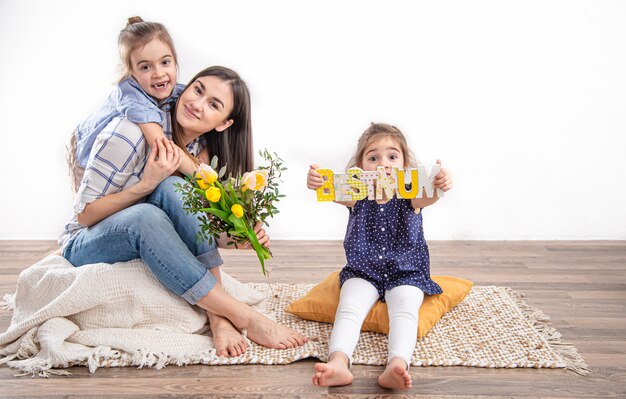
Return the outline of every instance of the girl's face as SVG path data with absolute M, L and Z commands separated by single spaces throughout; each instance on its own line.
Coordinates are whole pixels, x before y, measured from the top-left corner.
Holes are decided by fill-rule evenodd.
M 363 170 L 368 171 L 375 171 L 379 165 L 383 167 L 389 176 L 394 166 L 400 169 L 405 168 L 404 160 L 404 156 L 400 146 L 395 140 L 390 137 L 383 137 L 371 142 L 366 148 L 361 161 Z
M 195 138 L 207 132 L 214 130 L 221 132 L 233 124 L 233 120 L 228 118 L 233 109 L 234 98 L 231 86 L 220 78 L 215 76 L 205 76 L 197 79 L 182 93 L 176 108 L 176 117 L 178 122 L 187 136 Z
M 169 46 L 157 39 L 153 39 L 144 46 L 136 49 L 130 53 L 131 67 L 131 73 L 145 92 L 149 95 L 157 100 L 163 100 L 171 95 L 176 83 L 177 72 L 176 65 L 172 52 Z

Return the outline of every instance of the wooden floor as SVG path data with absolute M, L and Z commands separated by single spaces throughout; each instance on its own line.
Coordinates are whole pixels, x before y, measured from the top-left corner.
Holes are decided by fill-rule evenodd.
M 565 340 L 575 345 L 584 357 L 592 372 L 585 377 L 563 370 L 486 369 L 465 367 L 437 367 L 411 368 L 414 388 L 398 397 L 436 397 L 440 398 L 493 397 L 605 398 L 626 396 L 626 241 L 548 242 L 431 242 L 432 274 L 454 275 L 472 280 L 477 284 L 507 286 L 526 294 L 526 300 L 552 317 L 552 325 L 562 333 Z M 93 398 L 97 397 L 126 398 L 303 398 L 330 397 L 343 398 L 384 396 L 389 393 L 376 386 L 376 378 L 383 367 L 354 365 L 355 382 L 350 386 L 334 388 L 315 387 L 310 382 L 314 360 L 306 360 L 285 366 L 210 366 L 168 367 L 162 370 L 126 368 L 100 369 L 93 375 L 84 368 L 73 368 L 71 376 L 46 378 L 14 377 L 15 370 L 0 366 L 0 397 L 63 398 Z M 341 243 L 337 241 L 285 241 L 274 243 L 272 282 L 317 282 L 345 263 Z M 52 241 L 0 241 L 0 295 L 14 291 L 18 273 L 56 248 Z M 253 255 L 242 251 L 224 251 L 225 271 L 243 281 L 264 281 Z M 11 312 L 0 309 L 0 330 L 5 332 L 10 322 Z

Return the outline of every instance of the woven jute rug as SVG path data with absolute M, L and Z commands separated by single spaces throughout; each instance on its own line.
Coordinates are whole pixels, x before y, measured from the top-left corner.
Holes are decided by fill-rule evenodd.
M 492 368 L 533 368 L 568 369 L 580 374 L 588 373 L 587 365 L 574 347 L 562 341 L 560 333 L 547 325 L 548 317 L 541 311 L 524 303 L 521 296 L 509 288 L 493 286 L 474 286 L 465 300 L 445 315 L 426 336 L 418 341 L 412 359 L 412 366 L 462 366 Z M 246 353 L 238 357 L 230 358 L 204 354 L 186 354 L 184 364 L 228 365 L 233 364 L 261 364 L 274 365 L 287 364 L 310 357 L 326 361 L 328 357 L 328 344 L 332 325 L 304 320 L 283 311 L 290 302 L 306 294 L 314 285 L 306 284 L 250 284 L 251 287 L 266 294 L 269 299 L 262 303 L 260 309 L 277 321 L 302 332 L 309 337 L 308 343 L 301 347 L 287 350 L 269 349 L 252 343 Z M 385 365 L 387 356 L 387 335 L 362 331 L 352 364 Z M 135 354 L 119 353 L 119 355 L 99 362 L 98 367 L 143 366 L 155 366 L 159 368 L 167 364 L 181 364 L 180 359 L 161 359 L 153 355 L 139 357 Z

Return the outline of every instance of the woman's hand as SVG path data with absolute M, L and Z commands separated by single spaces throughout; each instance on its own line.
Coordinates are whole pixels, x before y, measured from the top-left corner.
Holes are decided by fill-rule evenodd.
M 261 245 L 267 248 L 269 248 L 270 244 L 270 239 L 269 235 L 267 235 L 262 222 L 257 222 L 255 226 L 254 227 L 254 231 L 256 235 L 257 239 Z
M 258 241 L 263 247 L 269 248 L 270 244 L 271 244 L 269 235 L 267 235 L 265 230 L 263 227 L 263 223 L 259 221 L 255 225 L 253 229 L 256 235 Z M 252 247 L 251 242 L 246 242 L 242 247 L 244 249 L 251 249 Z
M 435 177 L 433 184 L 434 188 L 442 189 L 445 192 L 451 189 L 453 185 L 452 181 L 452 177 L 449 171 L 445 167 L 441 167 L 440 171 Z M 437 158 L 437 164 L 441 166 L 441 160 Z
M 311 189 L 312 190 L 316 190 L 321 187 L 322 187 L 323 183 L 323 179 L 320 173 L 319 174 L 316 170 L 320 166 L 316 164 L 311 164 L 310 167 L 307 177 L 307 188 Z
M 253 229 L 256 235 L 258 242 L 263 246 L 267 248 L 271 245 L 270 238 L 263 227 L 263 222 L 257 222 Z M 227 244 L 232 241 L 225 235 L 227 234 L 222 234 L 217 241 L 217 246 L 220 248 L 229 248 L 231 247 Z M 242 244 L 238 244 L 239 249 L 252 249 L 252 245 L 248 240 Z
M 148 192 L 152 192 L 164 179 L 168 177 L 178 169 L 183 161 L 182 157 L 181 150 L 168 139 L 164 137 L 156 139 L 152 147 L 145 167 L 143 176 L 140 182 Z

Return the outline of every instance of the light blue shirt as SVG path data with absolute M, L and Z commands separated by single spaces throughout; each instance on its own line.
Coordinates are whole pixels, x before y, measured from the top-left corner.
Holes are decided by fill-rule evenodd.
M 135 123 L 143 124 L 152 122 L 160 124 L 165 129 L 165 124 L 170 123 L 166 119 L 165 111 L 161 109 L 165 106 L 171 108 L 184 89 L 184 85 L 176 84 L 171 96 L 164 100 L 160 104 L 143 90 L 135 79 L 131 77 L 119 83 L 109 96 L 103 105 L 76 128 L 76 156 L 80 166 L 85 167 L 88 161 L 97 136 L 114 118 L 121 117 Z M 167 138 L 171 139 L 171 134 Z

